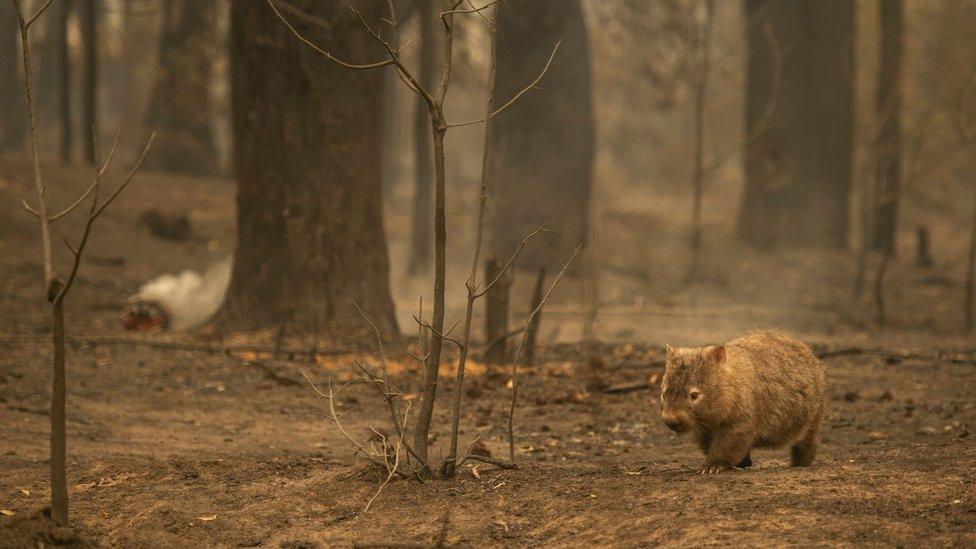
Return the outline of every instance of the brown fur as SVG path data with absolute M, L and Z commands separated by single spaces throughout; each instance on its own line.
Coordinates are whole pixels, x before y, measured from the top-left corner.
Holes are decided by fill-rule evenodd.
M 806 344 L 777 331 L 757 331 L 723 345 L 698 348 L 669 348 L 662 384 L 662 418 L 673 430 L 692 432 L 706 457 L 699 473 L 716 473 L 737 466 L 751 466 L 751 448 L 770 448 L 790 446 L 793 466 L 811 465 L 817 451 L 820 424 L 825 412 L 825 375 L 823 365 Z

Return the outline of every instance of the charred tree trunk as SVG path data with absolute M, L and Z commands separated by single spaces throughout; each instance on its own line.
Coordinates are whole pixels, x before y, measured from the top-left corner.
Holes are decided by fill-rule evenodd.
M 18 36 L 19 26 L 14 7 L 10 2 L 1 2 L 0 7 L 0 152 L 23 147 L 26 130 L 26 118 L 24 114 L 21 79 L 19 73 L 19 55 Z
M 752 132 L 761 122 L 774 84 L 774 56 L 763 33 L 765 23 L 770 23 L 787 53 L 774 111 L 764 132 L 747 146 L 745 156 L 745 187 L 738 225 L 739 238 L 761 247 L 771 247 L 781 243 L 795 246 L 843 248 L 848 240 L 853 135 L 854 5 L 852 0 L 824 0 L 820 2 L 769 2 L 765 0 L 746 0 L 748 57 L 746 113 L 746 133 Z
M 508 345 L 507 345 L 509 318 L 509 298 L 512 279 L 510 273 L 506 273 L 499 278 L 497 283 L 491 287 L 486 295 L 486 306 L 485 336 L 486 348 L 484 358 L 485 364 L 500 365 L 506 362 Z M 485 263 L 485 280 L 490 281 L 501 275 L 502 263 L 495 257 L 488 259 Z
M 286 322 L 300 330 L 360 330 L 364 325 L 354 306 L 356 302 L 386 335 L 398 332 L 388 282 L 388 262 L 381 207 L 381 176 L 383 71 L 350 71 L 322 58 L 292 36 L 263 1 L 236 0 L 231 10 L 232 91 L 235 171 L 238 181 L 238 241 L 231 281 L 221 315 L 223 323 L 245 328 L 276 327 Z M 307 1 L 296 3 L 304 10 L 333 23 L 328 29 L 293 21 L 310 40 L 346 59 L 377 59 L 384 54 L 349 13 L 345 2 L 318 3 Z M 367 20 L 378 20 L 381 1 L 359 2 Z
M 520 365 L 530 367 L 534 364 L 535 353 L 539 327 L 541 320 L 542 313 L 541 308 L 534 316 L 530 313 L 539 308 L 544 298 L 545 286 L 544 286 L 546 270 L 544 266 L 539 269 L 530 304 L 528 309 L 530 312 L 529 321 L 526 327 L 526 338 L 522 356 L 520 361 Z
M 896 237 L 899 202 L 901 166 L 901 127 L 900 123 L 902 96 L 901 85 L 903 38 L 903 0 L 879 0 L 881 29 L 880 64 L 877 94 L 877 115 L 881 126 L 877 138 L 876 178 L 875 189 L 877 211 L 874 217 L 875 221 L 872 238 L 872 248 L 876 250 L 896 249 Z
M 157 132 L 156 144 L 146 163 L 148 167 L 166 171 L 198 175 L 214 175 L 218 170 L 216 154 L 211 125 L 210 89 L 213 59 L 216 47 L 216 3 L 187 0 L 169 0 L 163 4 L 156 80 L 148 106 L 145 127 Z
M 78 4 L 80 11 L 80 27 L 84 61 L 84 69 L 82 87 L 82 134 L 85 138 L 83 143 L 84 159 L 88 164 L 94 164 L 95 160 L 94 139 L 97 132 L 98 108 L 98 53 L 96 0 L 83 0 Z
M 408 271 L 412 276 L 428 271 L 431 263 L 432 227 L 431 220 L 433 175 L 430 119 L 426 102 L 418 95 L 413 117 L 414 149 L 414 196 L 412 212 L 410 253 L 408 263 Z M 416 8 L 420 26 L 420 64 L 419 79 L 425 89 L 432 89 L 434 80 L 434 68 L 437 62 L 436 56 L 434 22 L 436 5 L 430 0 L 416 0 L 418 4 Z
M 578 245 L 587 239 L 594 150 L 594 124 L 591 94 L 590 59 L 587 33 L 579 0 L 510 0 L 498 15 L 498 63 L 495 104 L 504 105 L 517 91 L 537 77 L 557 40 L 561 40 L 559 51 L 537 91 L 523 96 L 497 119 L 494 129 L 490 172 L 493 184 L 489 226 L 489 249 L 492 256 L 505 257 L 515 249 L 523 237 L 545 222 L 550 228 L 526 249 L 519 261 L 522 267 L 536 269 L 544 265 L 556 270 Z

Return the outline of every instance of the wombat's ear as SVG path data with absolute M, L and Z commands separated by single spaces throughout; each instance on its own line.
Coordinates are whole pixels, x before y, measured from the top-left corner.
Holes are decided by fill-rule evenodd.
M 725 361 L 726 357 L 726 349 L 724 345 L 719 345 L 711 348 L 708 352 L 708 357 L 711 362 L 716 365 L 721 365 Z

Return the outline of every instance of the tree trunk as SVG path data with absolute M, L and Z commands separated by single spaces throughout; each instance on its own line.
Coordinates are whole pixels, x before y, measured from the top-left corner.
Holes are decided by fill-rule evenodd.
M 60 156 L 63 164 L 68 164 L 72 161 L 73 138 L 71 108 L 71 70 L 70 47 L 67 37 L 71 11 L 69 3 L 59 2 L 57 6 L 58 12 L 58 25 L 54 36 L 58 43 L 57 47 L 59 52 L 59 108 L 60 130 Z
M 148 168 L 195 175 L 212 175 L 218 172 L 216 153 L 211 125 L 210 89 L 213 59 L 216 49 L 216 3 L 187 0 L 169 0 L 161 5 L 163 10 L 160 32 L 157 74 L 146 115 L 145 126 L 148 130 L 157 132 L 156 143 L 146 162 Z
M 748 144 L 745 155 L 745 187 L 738 225 L 739 238 L 759 247 L 771 247 L 781 243 L 794 246 L 844 248 L 848 239 L 853 135 L 854 5 L 852 0 L 825 0 L 818 2 L 769 2 L 765 0 L 746 0 L 748 67 L 746 90 L 746 132 L 750 134 L 761 122 L 772 92 L 776 89 L 774 56 L 763 33 L 768 21 L 787 53 L 773 113 L 768 125 L 759 137 Z
M 19 26 L 13 4 L 7 1 L 0 3 L 0 153 L 9 150 L 21 148 L 24 144 L 24 138 L 26 131 L 26 118 L 21 90 L 22 86 L 19 70 L 20 58 L 18 39 Z
M 698 48 L 698 67 L 695 84 L 695 97 L 693 113 L 693 120 L 695 132 L 694 147 L 693 186 L 693 203 L 692 232 L 690 244 L 691 252 L 691 263 L 686 279 L 694 282 L 701 276 L 702 234 L 702 213 L 705 181 L 704 164 L 705 124 L 705 113 L 708 81 L 710 68 L 710 45 L 715 9 L 714 0 L 705 0 L 705 20 L 696 41 Z
M 381 207 L 381 176 L 383 71 L 350 71 L 326 60 L 293 37 L 264 2 L 237 0 L 231 6 L 232 91 L 235 171 L 238 181 L 238 241 L 230 286 L 220 317 L 225 324 L 246 328 L 275 327 L 285 322 L 303 331 L 360 330 L 364 325 L 354 306 L 356 302 L 386 335 L 398 332 L 388 282 L 388 262 Z M 349 12 L 347 2 L 297 2 L 301 9 L 332 22 L 330 29 L 293 22 L 310 40 L 340 57 L 361 62 L 382 59 L 384 55 Z M 368 21 L 378 21 L 380 0 L 359 3 Z
M 483 362 L 490 365 L 500 365 L 506 362 L 508 348 L 507 343 L 509 319 L 509 298 L 512 278 L 510 273 L 505 273 L 495 285 L 491 287 L 486 295 L 485 310 L 486 314 L 485 327 L 485 335 L 486 349 Z M 492 281 L 501 274 L 501 268 L 503 264 L 498 258 L 493 257 L 487 259 L 485 263 L 485 281 Z
M 417 96 L 413 122 L 415 168 L 414 166 L 414 196 L 412 212 L 410 255 L 408 261 L 408 271 L 412 276 L 429 271 L 430 264 L 432 237 L 431 233 L 432 181 L 433 177 L 430 120 L 426 101 Z M 430 0 L 418 0 L 417 12 L 420 26 L 420 65 L 419 78 L 423 87 L 429 90 L 433 88 L 434 68 L 437 61 L 436 56 L 434 24 L 436 5 Z
M 528 308 L 529 314 L 529 321 L 526 327 L 526 333 L 525 344 L 520 361 L 520 365 L 528 367 L 533 367 L 539 327 L 541 320 L 542 313 L 541 308 L 534 316 L 530 313 L 536 310 L 544 300 L 546 268 L 541 267 L 538 272 L 531 301 Z
M 66 474 L 66 384 L 64 320 L 63 299 L 55 299 L 52 304 L 52 336 L 53 352 L 52 365 L 53 369 L 52 388 L 52 397 L 50 407 L 50 421 L 51 425 L 50 446 L 51 507 L 52 519 L 61 526 L 69 526 L 69 507 Z
M 881 24 L 880 66 L 877 93 L 877 117 L 881 126 L 877 137 L 876 180 L 877 211 L 874 217 L 875 221 L 872 238 L 872 247 L 876 250 L 884 250 L 889 247 L 895 250 L 900 187 L 901 157 L 901 130 L 900 123 L 902 96 L 901 83 L 903 40 L 903 0 L 878 0 Z
M 587 33 L 579 0 L 509 0 L 498 16 L 498 65 L 495 104 L 501 107 L 516 93 L 538 76 L 557 40 L 562 40 L 558 53 L 538 89 L 524 95 L 496 118 L 490 168 L 493 184 L 489 226 L 489 254 L 500 257 L 509 256 L 524 236 L 547 222 L 550 229 L 526 248 L 520 260 L 520 267 L 535 269 L 546 266 L 555 271 L 581 242 L 586 241 L 594 151 L 594 130 Z
M 965 289 L 965 325 L 966 333 L 972 333 L 976 316 L 974 313 L 974 296 L 976 296 L 976 202 L 974 200 L 972 216 L 972 225 L 970 237 L 967 264 L 967 271 Z M 974 189 L 974 198 L 976 198 L 976 189 Z
M 84 56 L 84 69 L 82 86 L 82 130 L 81 135 L 85 136 L 83 147 L 85 161 L 90 164 L 94 164 L 95 160 L 94 139 L 97 134 L 98 72 L 97 12 L 96 7 L 96 0 L 83 0 L 78 4 L 80 11 L 80 21 L 81 39 Z

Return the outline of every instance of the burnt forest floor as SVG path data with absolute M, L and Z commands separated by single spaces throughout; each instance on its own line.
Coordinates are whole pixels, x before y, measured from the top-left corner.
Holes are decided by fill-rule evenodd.
M 98 543 L 113 546 L 229 546 L 312 547 L 395 542 L 470 546 L 721 545 L 976 545 L 976 389 L 971 340 L 958 335 L 943 312 L 959 310 L 949 297 L 959 288 L 958 270 L 923 275 L 940 281 L 918 291 L 909 266 L 897 265 L 892 276 L 893 328 L 879 333 L 858 316 L 858 306 L 832 308 L 807 319 L 727 319 L 725 315 L 693 316 L 687 302 L 674 305 L 684 316 L 625 323 L 622 312 L 600 336 L 616 342 L 597 347 L 598 368 L 587 361 L 571 335 L 552 335 L 536 366 L 525 370 L 517 418 L 518 470 L 466 465 L 452 481 L 392 480 L 364 515 L 363 509 L 383 478 L 368 468 L 323 416 L 324 403 L 301 379 L 302 370 L 319 383 L 350 378 L 358 351 L 311 360 L 243 352 L 227 354 L 134 345 L 108 338 L 207 344 L 271 341 L 270 334 L 131 335 L 119 329 L 119 312 L 138 285 L 161 272 L 204 268 L 233 244 L 233 185 L 224 181 L 177 179 L 149 173 L 105 215 L 69 305 L 68 407 L 69 491 L 74 529 Z M 873 352 L 826 357 L 830 399 L 821 452 L 812 468 L 789 468 L 786 451 L 758 452 L 753 468 L 702 478 L 692 472 L 702 459 L 692 441 L 671 433 L 660 423 L 655 387 L 612 395 L 601 391 L 604 385 L 644 381 L 660 370 L 660 345 L 674 340 L 722 340 L 746 325 L 782 325 L 825 349 L 864 348 Z M 49 387 L 48 336 L 40 287 L 37 243 L 32 220 L 17 209 L 17 198 L 30 185 L 24 163 L 0 163 L 0 505 L 0 546 L 25 546 L 54 535 L 33 515 L 46 504 Z M 466 383 L 461 447 L 478 437 L 496 457 L 507 455 L 508 375 L 490 373 L 476 360 Z M 354 383 L 338 398 L 345 425 L 355 436 L 365 438 L 370 425 L 386 426 L 384 410 L 369 387 Z M 156 240 L 136 224 L 141 207 L 188 209 L 196 236 L 181 244 Z M 447 354 L 431 450 L 435 461 L 446 452 L 451 354 Z M 412 396 L 418 389 L 418 368 L 396 348 L 391 353 L 394 380 Z M 701 289 L 697 303 L 725 299 L 721 307 L 733 307 L 727 284 L 740 288 L 733 278 Z M 68 188 L 83 188 L 84 178 L 53 169 Z M 75 218 L 64 224 L 69 235 L 79 224 Z M 550 327 L 562 317 L 543 317 Z M 963 354 L 937 354 L 952 348 Z

